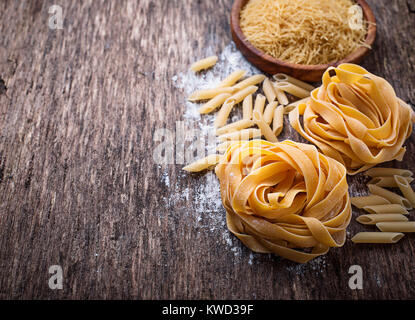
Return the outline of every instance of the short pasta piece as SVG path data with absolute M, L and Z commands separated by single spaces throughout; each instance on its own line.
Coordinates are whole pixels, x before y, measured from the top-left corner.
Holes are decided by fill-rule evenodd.
M 278 82 L 288 82 L 293 84 L 306 90 L 311 91 L 315 89 L 313 86 L 303 81 L 297 79 L 286 74 L 282 73 L 278 73 L 274 75 L 273 74 L 273 79 L 277 81 Z
M 211 56 L 204 59 L 202 59 L 192 64 L 190 68 L 192 71 L 196 72 L 207 69 L 214 66 L 217 62 L 218 61 L 218 57 L 216 56 Z
M 276 101 L 272 101 L 274 102 L 269 103 L 265 108 L 263 115 L 263 117 L 266 123 L 269 124 L 273 121 L 274 113 L 275 110 L 278 105 L 278 102 Z
M 374 205 L 364 206 L 363 209 L 368 212 L 372 214 L 392 213 L 399 214 L 408 214 L 408 212 L 402 205 L 398 204 L 383 204 L 379 205 Z
M 383 197 L 390 201 L 392 203 L 400 204 L 409 210 L 413 208 L 410 202 L 405 198 L 397 194 L 378 186 L 370 184 L 369 186 L 368 184 L 369 191 L 373 194 Z
M 257 94 L 255 101 L 254 110 L 254 112 L 257 111 L 262 114 L 263 114 L 264 109 L 266 100 L 265 96 L 264 96 L 261 94 Z
M 216 96 L 212 99 L 210 100 L 201 107 L 198 109 L 199 113 L 204 114 L 210 113 L 222 105 L 231 95 L 230 93 L 223 93 Z
M 244 120 L 244 119 L 229 124 L 220 128 L 216 130 L 216 135 L 220 135 L 231 132 L 236 131 L 237 131 L 251 127 L 255 124 L 254 123 L 252 120 Z
M 200 159 L 184 167 L 183 170 L 190 172 L 199 172 L 208 169 L 217 164 L 220 160 L 221 155 L 213 154 L 212 155 L 208 155 L 207 157 Z
M 234 100 L 230 98 L 228 99 L 227 99 L 218 113 L 215 119 L 214 124 L 215 128 L 218 128 L 224 126 L 226 123 L 230 113 L 232 109 L 235 104 L 235 100 Z
M 227 93 L 228 93 L 232 94 L 235 90 L 234 88 L 230 87 L 225 87 L 221 88 L 217 88 L 211 89 L 199 90 L 191 94 L 188 98 L 188 100 L 193 102 L 196 101 L 205 100 L 213 98 L 220 94 Z
M 226 151 L 229 147 L 231 145 L 236 141 L 230 140 L 228 141 L 226 141 L 222 143 L 216 147 L 216 150 L 221 153 L 226 152 Z M 247 141 L 249 140 L 244 140 Z M 241 141 L 243 141 L 242 139 Z
M 247 71 L 240 69 L 242 70 L 237 70 L 232 73 L 227 77 L 223 80 L 221 82 L 218 86 L 219 87 L 230 87 L 232 86 L 243 77 L 245 76 L 246 72 Z
M 274 91 L 276 95 L 277 101 L 278 99 L 279 104 L 286 105 L 290 104 L 289 103 L 289 101 L 284 91 L 278 88 L 276 84 L 276 82 L 273 82 Z
M 237 104 L 244 100 L 247 96 L 252 94 L 258 90 L 258 87 L 256 86 L 249 86 L 237 92 L 229 98 L 235 100 L 235 104 Z
M 381 231 L 384 232 L 400 232 L 402 233 L 415 232 L 415 222 L 413 221 L 408 221 L 406 222 L 382 222 L 376 223 L 377 228 Z
M 264 120 L 262 115 L 259 111 L 255 110 L 254 109 L 253 118 L 253 119 L 255 123 L 259 128 L 260 129 L 262 134 L 266 139 L 267 140 L 271 142 L 278 142 L 278 140 L 274 133 L 270 127 Z
M 218 137 L 219 140 L 222 141 L 231 140 L 236 141 L 243 140 L 247 140 L 255 138 L 258 138 L 262 136 L 261 130 L 252 128 L 248 129 L 245 129 L 238 131 L 225 134 Z
M 411 203 L 412 207 L 415 207 L 415 193 L 408 181 L 405 177 L 394 175 L 394 178 L 397 185 L 406 199 Z
M 359 223 L 367 225 L 373 225 L 379 222 L 383 222 L 388 221 L 388 222 L 393 221 L 408 221 L 407 217 L 401 214 L 391 214 L 387 213 L 389 214 L 372 214 L 362 215 L 360 216 L 356 219 Z
M 414 173 L 409 170 L 393 168 L 389 168 L 377 167 L 376 168 L 372 168 L 366 171 L 365 170 L 365 175 L 367 175 L 373 178 L 378 177 L 392 177 L 395 175 L 397 175 L 405 177 L 412 177 Z
M 254 75 L 238 83 L 233 86 L 236 90 L 241 90 L 247 88 L 247 87 L 256 85 L 264 81 L 265 77 L 266 79 L 265 75 L 259 74 L 258 75 Z
M 404 235 L 403 233 L 387 232 L 360 232 L 355 235 L 351 240 L 352 242 L 357 243 L 385 243 L 387 244 L 396 243 L 405 236 Z
M 273 131 L 276 136 L 277 136 L 282 132 L 283 128 L 284 107 L 281 105 L 277 107 L 274 112 L 273 123 Z
M 378 176 L 380 177 L 375 177 L 370 180 L 367 184 L 373 184 L 382 187 L 390 187 L 388 188 L 398 187 L 398 185 L 394 177 L 384 177 Z M 411 183 L 414 179 L 415 178 L 409 177 L 402 177 L 402 178 L 407 180 L 408 183 Z
M 264 78 L 266 79 L 263 82 L 263 86 L 262 88 L 267 99 L 269 103 L 273 102 L 276 98 L 276 94 L 273 86 L 268 78 Z
M 287 82 L 276 82 L 275 86 L 281 90 L 290 94 L 301 99 L 304 98 L 311 96 L 309 91 L 295 85 L 291 83 Z
M 243 119 L 248 120 L 252 120 L 253 106 L 252 94 L 250 94 L 244 98 L 242 106 L 243 106 Z
M 351 200 L 352 205 L 360 209 L 366 206 L 384 205 L 388 204 L 392 203 L 391 202 L 383 197 L 376 195 L 371 194 L 373 195 L 358 197 L 352 197 Z
M 289 104 L 285 107 L 285 114 L 289 113 L 290 112 L 299 105 L 304 103 L 305 104 L 311 98 L 307 97 Z

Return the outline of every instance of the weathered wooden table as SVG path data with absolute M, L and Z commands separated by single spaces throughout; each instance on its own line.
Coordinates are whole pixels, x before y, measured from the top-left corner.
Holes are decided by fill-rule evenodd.
M 206 55 L 206 48 L 215 48 L 217 54 L 230 43 L 229 16 L 232 1 L 129 0 L 124 1 L 2 0 L 0 7 L 0 298 L 83 298 L 120 298 L 157 299 L 163 298 L 252 299 L 346 299 L 415 298 L 414 235 L 408 235 L 396 245 L 353 245 L 349 240 L 343 248 L 330 250 L 329 254 L 306 265 L 298 265 L 271 255 L 253 254 L 226 230 L 224 209 L 217 203 L 218 189 L 207 189 L 215 178 L 212 173 L 191 176 L 182 172 L 180 164 L 161 166 L 153 161 L 154 133 L 159 128 L 173 129 L 186 110 L 184 91 L 176 88 L 171 78 L 181 72 L 185 72 L 192 61 Z M 378 34 L 373 53 L 364 61 L 363 66 L 390 81 L 400 98 L 415 106 L 415 2 L 411 0 L 369 0 L 378 20 Z M 351 290 L 348 285 L 350 265 L 360 265 L 363 269 L 363 290 Z M 48 287 L 51 265 L 60 265 L 63 271 L 63 290 L 53 290 Z M 49 29 L 50 9 L 53 4 L 61 5 L 64 21 L 62 30 Z M 414 170 L 415 134 L 407 143 L 408 150 L 404 162 L 392 165 Z M 363 175 L 350 179 L 350 192 L 355 195 L 365 189 Z M 348 235 L 367 229 L 353 221 Z M 298 137 L 288 130 L 294 140 Z

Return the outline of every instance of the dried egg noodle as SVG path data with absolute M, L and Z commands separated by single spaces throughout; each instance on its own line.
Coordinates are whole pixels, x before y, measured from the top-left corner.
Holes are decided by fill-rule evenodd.
M 391 85 L 384 79 L 370 73 L 360 66 L 352 64 L 341 64 L 337 68 L 329 67 L 323 75 L 322 86 L 312 91 L 310 99 L 305 103 L 300 104 L 289 115 L 291 125 L 296 130 L 306 139 L 315 144 L 324 154 L 337 160 L 345 165 L 349 174 L 354 174 L 368 169 L 380 163 L 393 160 L 401 161 L 406 149 L 402 146 L 412 131 L 412 121 L 414 114 L 411 108 L 397 97 Z M 299 115 L 303 115 L 302 124 Z
M 215 170 L 220 182 L 222 202 L 227 212 L 227 225 L 230 231 L 253 251 L 263 253 L 273 253 L 293 261 L 304 263 L 316 257 L 327 253 L 330 247 L 340 247 L 345 243 L 346 230 L 351 218 L 351 206 L 346 178 L 346 169 L 342 164 L 318 152 L 316 146 L 288 141 L 273 143 L 263 140 L 235 141 L 228 148 Z

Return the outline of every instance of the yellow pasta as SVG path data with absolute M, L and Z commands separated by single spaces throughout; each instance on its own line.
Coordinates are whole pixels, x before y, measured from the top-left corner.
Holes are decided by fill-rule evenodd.
M 284 91 L 283 91 L 277 87 L 276 82 L 272 82 L 273 88 L 274 86 L 274 91 L 276 95 L 277 101 L 278 99 L 279 104 L 286 105 L 290 104 L 289 103 L 289 101 Z
M 276 136 L 277 136 L 282 132 L 283 128 L 283 127 L 284 107 L 281 105 L 277 107 L 274 112 L 273 123 L 273 131 Z
M 304 138 L 317 145 L 323 153 L 343 163 L 348 170 L 348 174 L 355 174 L 368 169 L 380 163 L 393 160 L 402 160 L 405 150 L 403 144 L 412 131 L 411 115 L 409 110 L 401 106 L 391 85 L 385 80 L 370 73 L 360 66 L 352 64 L 341 64 L 337 68 L 331 67 L 324 73 L 321 87 L 312 91 L 310 99 L 306 104 L 301 104 L 289 113 L 290 123 Z M 303 123 L 300 122 L 300 115 L 303 115 Z
M 388 221 L 386 222 L 399 221 L 408 221 L 407 217 L 401 214 L 393 214 L 389 213 L 387 214 L 372 214 L 362 215 L 360 216 L 356 219 L 359 223 L 367 225 L 373 225 L 379 222 L 383 222 Z
M 264 109 L 266 100 L 265 96 L 264 96 L 261 94 L 257 94 L 255 101 L 254 108 L 254 112 L 257 111 L 262 114 L 263 114 Z
M 248 120 L 252 120 L 253 106 L 252 94 L 250 94 L 243 99 L 243 119 Z
M 376 223 L 377 228 L 383 232 L 398 232 L 402 233 L 415 232 L 415 222 L 414 221 L 406 222 L 382 222 Z
M 365 170 L 365 175 L 367 175 L 373 178 L 378 177 L 392 177 L 395 175 L 403 176 L 404 177 L 412 177 L 414 173 L 409 170 L 399 169 L 395 168 L 391 168 L 375 167 L 377 168 L 372 168 L 366 171 Z
M 371 184 L 376 185 L 382 187 L 386 187 L 390 188 L 394 187 L 398 187 L 398 185 L 394 177 L 384 177 L 378 176 L 380 177 L 375 177 L 370 180 L 367 184 Z M 409 177 L 402 177 L 402 179 L 404 179 L 409 183 L 411 183 L 414 179 L 415 178 Z
M 245 70 L 236 70 L 223 80 L 221 82 L 218 86 L 219 87 L 230 87 L 232 86 L 238 81 L 245 76 L 246 72 Z
M 274 102 L 276 98 L 276 94 L 273 86 L 268 78 L 264 78 L 266 79 L 263 82 L 263 86 L 262 88 L 267 99 L 269 103 Z
M 302 99 L 310 96 L 310 92 L 289 82 L 276 82 L 275 85 L 275 87 L 294 96 Z
M 382 196 L 374 195 L 370 195 L 368 196 L 356 197 L 352 197 L 351 200 L 352 205 L 360 209 L 366 206 L 382 205 L 391 204 L 391 202 L 383 197 Z
M 273 121 L 274 116 L 274 112 L 277 106 L 278 106 L 278 102 L 276 101 L 272 101 L 274 102 L 269 103 L 265 108 L 263 115 L 263 117 L 266 123 L 269 124 Z
M 224 134 L 217 138 L 221 141 L 232 140 L 236 141 L 239 140 L 247 140 L 255 138 L 258 138 L 262 136 L 261 130 L 257 129 L 249 128 L 251 129 L 245 129 L 238 131 L 233 132 Z
M 408 212 L 402 205 L 398 204 L 382 204 L 380 205 L 367 205 L 363 207 L 364 210 L 372 214 L 395 213 L 396 214 L 408 214 Z
M 235 142 L 227 149 L 215 171 L 220 181 L 222 202 L 227 212 L 227 223 L 229 230 L 254 252 L 273 253 L 296 262 L 303 263 L 328 252 L 330 247 L 339 247 L 344 244 L 346 236 L 345 230 L 351 220 L 351 209 L 345 167 L 338 162 L 319 153 L 315 146 L 288 141 L 273 143 L 262 140 L 243 142 Z
M 231 132 L 236 131 L 237 131 L 251 127 L 255 124 L 254 123 L 252 120 L 244 120 L 244 119 L 229 124 L 220 128 L 216 130 L 216 135 L 220 135 Z
M 267 140 L 271 142 L 278 142 L 278 140 L 274 133 L 268 124 L 264 120 L 262 115 L 259 111 L 255 110 L 254 111 L 253 116 L 253 120 L 254 122 L 258 127 L 260 129 L 262 134 L 266 139 Z
M 284 113 L 286 114 L 290 112 L 295 108 L 301 104 L 306 103 L 310 98 L 311 97 L 307 97 L 289 104 L 285 107 L 285 111 Z
M 409 201 L 412 207 L 415 207 L 415 193 L 408 181 L 405 177 L 394 175 L 394 178 L 397 185 L 406 199 Z
M 227 93 L 233 94 L 232 93 L 236 90 L 232 87 L 225 87 L 221 88 L 217 88 L 211 89 L 199 90 L 191 94 L 188 98 L 189 101 L 197 101 L 210 99 L 215 97 L 220 94 Z
M 190 172 L 199 172 L 210 168 L 215 165 L 219 162 L 221 156 L 220 155 L 212 154 L 213 155 L 208 155 L 207 157 L 200 159 L 184 167 L 183 170 Z
M 193 63 L 190 69 L 195 72 L 201 71 L 202 70 L 207 69 L 214 66 L 217 62 L 218 61 L 218 57 L 216 56 L 211 56 Z
M 277 81 L 278 82 L 288 82 L 293 84 L 308 91 L 311 91 L 315 89 L 313 86 L 303 81 L 297 79 L 286 74 L 282 73 L 278 73 L 278 74 L 273 75 L 273 79 Z
M 198 111 L 202 114 L 206 114 L 211 112 L 213 111 L 223 104 L 231 95 L 230 93 L 221 93 L 223 94 L 219 94 L 212 99 L 210 100 L 201 107 L 200 107 Z
M 254 86 L 249 86 L 237 92 L 228 99 L 230 99 L 235 100 L 235 104 L 237 104 L 244 100 L 246 97 L 252 94 L 257 91 L 258 87 Z
M 257 75 L 256 75 L 249 77 L 246 79 L 234 85 L 233 88 L 237 90 L 241 90 L 246 88 L 252 86 L 256 85 L 262 82 L 263 82 L 266 77 L 263 75 L 259 74 Z
M 397 243 L 404 235 L 403 233 L 387 232 L 361 232 L 357 234 L 351 239 L 352 242 L 357 243 L 387 243 L 385 244 Z
M 390 201 L 392 203 L 399 204 L 403 206 L 407 209 L 412 209 L 411 203 L 405 198 L 397 194 L 383 188 L 375 185 L 368 185 L 369 191 L 373 194 L 383 197 Z
M 215 119 L 214 124 L 215 128 L 218 128 L 224 126 L 226 123 L 230 113 L 232 109 L 235 104 L 235 100 L 228 98 L 225 102 L 220 110 L 217 115 Z
M 226 141 L 220 144 L 216 147 L 216 150 L 221 153 L 225 152 L 229 147 L 230 146 L 234 143 L 236 142 L 233 140 L 229 140 L 227 141 Z M 241 141 L 245 141 L 245 142 L 249 140 L 239 140 Z

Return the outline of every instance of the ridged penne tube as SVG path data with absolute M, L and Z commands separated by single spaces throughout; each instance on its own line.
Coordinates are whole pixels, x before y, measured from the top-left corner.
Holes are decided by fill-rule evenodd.
M 283 128 L 284 114 L 284 107 L 281 105 L 277 107 L 274 112 L 273 123 L 273 130 L 274 134 L 278 137 L 278 135 L 282 132 Z
M 242 103 L 243 109 L 243 119 L 248 120 L 252 120 L 253 106 L 252 94 L 250 94 L 243 99 L 243 105 Z
M 289 82 L 293 84 L 306 90 L 311 91 L 315 89 L 316 88 L 307 83 L 292 77 L 283 73 L 280 73 L 273 75 L 273 79 L 277 81 L 278 82 Z
M 232 86 L 243 77 L 245 76 L 246 72 L 245 70 L 236 70 L 227 77 L 221 81 L 218 87 L 230 87 Z
M 235 104 L 237 104 L 244 100 L 247 96 L 252 94 L 258 90 L 258 87 L 254 86 L 249 86 L 239 91 L 232 95 L 229 99 L 231 99 L 235 100 Z
M 279 104 L 286 105 L 290 104 L 289 103 L 289 101 L 284 91 L 278 88 L 276 84 L 276 82 L 272 82 L 273 88 L 274 86 L 274 91 L 276 95 L 277 101 L 278 99 Z
M 373 184 L 382 187 L 387 187 L 389 188 L 398 187 L 398 185 L 394 177 L 382 177 L 378 176 L 380 177 L 375 177 L 370 180 L 367 184 Z M 409 183 L 410 183 L 415 179 L 412 177 L 402 177 L 402 179 L 404 179 Z
M 222 141 L 231 140 L 235 141 L 242 140 L 247 140 L 255 138 L 258 138 L 262 136 L 261 130 L 252 128 L 248 129 L 244 129 L 239 131 L 228 133 L 225 134 L 218 137 L 219 140 Z
M 294 96 L 300 98 L 305 98 L 310 96 L 310 92 L 309 91 L 295 85 L 291 83 L 287 82 L 276 82 L 275 84 L 276 88 L 277 88 Z
M 208 169 L 217 164 L 220 160 L 221 155 L 213 154 L 212 155 L 208 155 L 207 157 L 200 159 L 184 167 L 183 166 L 183 170 L 190 172 L 199 172 Z
M 401 106 L 395 92 L 390 84 L 385 80 L 354 64 L 341 64 L 337 67 L 330 67 L 323 73 L 322 84 L 318 89 L 313 90 L 307 103 L 301 104 L 289 113 L 290 125 L 306 139 L 317 146 L 325 154 L 344 164 L 348 170 L 348 175 L 353 175 L 371 168 L 380 163 L 395 160 L 401 161 L 406 150 L 404 144 L 412 131 L 412 126 L 410 110 Z
M 363 209 L 364 210 L 372 214 L 395 213 L 396 214 L 403 214 L 407 215 L 409 213 L 408 212 L 402 205 L 398 204 L 382 204 L 380 205 L 374 205 L 364 206 Z
M 224 103 L 221 108 L 216 117 L 214 123 L 215 128 L 218 128 L 224 126 L 226 123 L 230 113 L 232 109 L 235 104 L 235 100 L 228 98 Z
M 261 94 L 257 94 L 255 101 L 254 108 L 254 112 L 257 111 L 262 114 L 263 114 L 264 109 L 266 100 L 266 97 Z
M 276 98 L 276 94 L 274 88 L 272 84 L 268 78 L 265 78 L 263 82 L 263 86 L 262 88 L 265 95 L 269 103 L 273 102 Z
M 188 98 L 188 100 L 193 102 L 196 101 L 205 100 L 213 98 L 220 94 L 227 93 L 228 93 L 232 94 L 235 90 L 234 88 L 230 87 L 222 87 L 224 88 L 219 88 L 209 89 L 199 90 L 191 94 Z
M 254 122 L 251 120 L 244 120 L 244 119 L 229 124 L 222 127 L 216 130 L 216 135 L 221 135 L 227 133 L 244 129 L 254 126 Z
M 278 106 L 278 102 L 276 101 L 272 101 L 274 102 L 269 103 L 265 108 L 263 115 L 263 117 L 266 123 L 269 124 L 273 121 L 274 116 L 274 112 L 277 106 Z
M 379 222 L 383 222 L 388 221 L 388 222 L 395 221 L 408 221 L 407 217 L 401 214 L 369 214 L 365 215 L 361 215 L 355 220 L 362 224 L 369 225 L 373 225 Z
M 256 75 L 254 75 L 238 83 L 233 86 L 236 90 L 241 90 L 246 88 L 252 86 L 256 85 L 262 82 L 266 78 L 264 75 L 260 74 Z
M 216 56 L 211 56 L 204 59 L 202 59 L 192 64 L 190 68 L 192 71 L 197 72 L 202 70 L 207 69 L 213 66 L 217 63 L 218 59 L 218 57 Z
M 365 172 L 364 174 L 369 176 L 373 178 L 378 177 L 392 177 L 395 175 L 397 175 L 405 177 L 411 177 L 413 176 L 413 172 L 409 170 L 393 168 L 389 168 L 377 167 L 376 168 L 372 168 L 366 171 Z
M 357 234 L 351 239 L 352 242 L 357 243 L 380 243 L 389 244 L 396 243 L 405 236 L 404 235 L 403 233 L 387 232 L 361 232 Z
M 392 203 L 400 204 L 409 210 L 413 208 L 410 202 L 405 198 L 397 194 L 383 188 L 375 185 L 368 185 L 369 191 L 373 194 L 383 197 L 390 201 Z
M 344 244 L 346 237 L 346 230 L 351 218 L 351 209 L 345 167 L 336 161 L 319 153 L 316 147 L 287 140 L 282 142 L 274 143 L 262 140 L 253 140 L 246 142 L 236 142 L 230 145 L 215 170 L 220 182 L 221 198 L 227 213 L 226 219 L 229 230 L 253 251 L 263 253 L 273 253 L 290 260 L 303 263 L 327 253 L 330 247 L 339 247 Z
M 352 205 L 360 209 L 366 206 L 382 205 L 391 204 L 391 202 L 383 197 L 376 195 L 371 194 L 373 195 L 358 197 L 351 197 L 351 201 Z
M 405 177 L 394 175 L 394 178 L 398 187 L 401 191 L 405 198 L 411 203 L 412 207 L 415 207 L 415 193 L 408 181 Z
M 303 103 L 305 104 L 310 98 L 311 97 L 308 97 L 301 99 L 289 104 L 285 107 L 285 114 L 289 113 L 290 112 L 299 105 Z
M 257 125 L 265 139 L 271 142 L 278 142 L 278 140 L 274 133 L 270 127 L 264 120 L 262 115 L 259 111 L 255 110 L 254 111 L 253 116 L 253 120 L 256 125 Z
M 204 114 L 210 113 L 222 105 L 231 95 L 230 93 L 223 93 L 216 96 L 210 100 L 201 107 L 198 109 L 199 113 Z
M 415 232 L 415 222 L 413 221 L 408 221 L 406 222 L 380 222 L 376 224 L 377 227 L 380 231 L 385 232 L 391 232 L 410 233 Z

